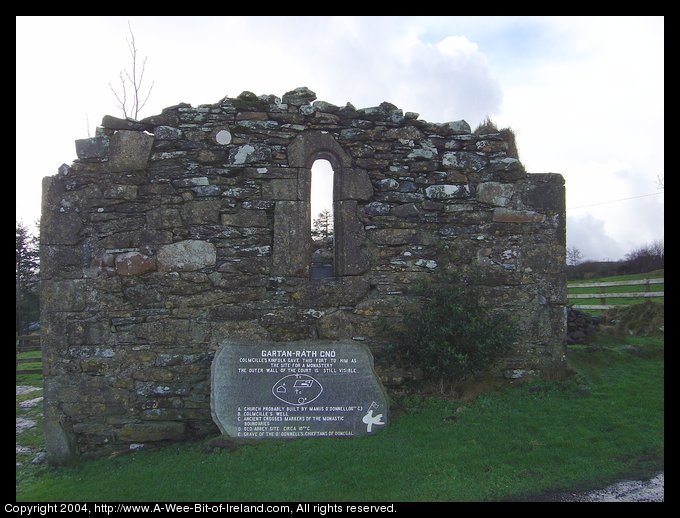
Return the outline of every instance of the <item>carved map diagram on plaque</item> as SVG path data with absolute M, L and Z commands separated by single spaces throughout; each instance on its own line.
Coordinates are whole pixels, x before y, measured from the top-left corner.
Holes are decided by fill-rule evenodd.
M 374 371 L 372 355 L 365 345 L 351 341 L 302 341 L 292 342 L 222 343 L 212 363 L 211 392 L 211 409 L 213 418 L 223 434 L 236 438 L 258 439 L 357 436 L 376 433 L 387 425 L 388 409 L 385 393 Z

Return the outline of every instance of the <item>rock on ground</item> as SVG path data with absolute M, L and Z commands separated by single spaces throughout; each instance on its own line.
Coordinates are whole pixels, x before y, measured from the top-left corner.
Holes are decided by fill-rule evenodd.
M 24 395 L 33 392 L 41 390 L 39 387 L 30 386 L 26 386 L 18 385 L 20 386 L 16 386 L 16 395 Z
M 24 409 L 31 408 L 36 406 L 43 401 L 43 396 L 24 401 L 19 404 L 20 407 Z
M 16 417 L 16 435 L 28 429 L 32 428 L 36 425 L 35 421 L 34 421 L 20 417 Z

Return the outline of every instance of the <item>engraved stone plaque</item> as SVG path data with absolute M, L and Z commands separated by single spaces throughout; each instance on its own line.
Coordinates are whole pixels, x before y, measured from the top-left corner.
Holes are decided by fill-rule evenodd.
M 352 341 L 300 341 L 296 342 L 223 342 L 213 360 L 211 374 L 211 408 L 213 419 L 223 433 L 231 437 L 247 439 L 270 439 L 316 437 L 349 437 L 375 434 L 386 427 L 388 415 L 387 398 L 373 368 L 373 357 L 365 345 Z

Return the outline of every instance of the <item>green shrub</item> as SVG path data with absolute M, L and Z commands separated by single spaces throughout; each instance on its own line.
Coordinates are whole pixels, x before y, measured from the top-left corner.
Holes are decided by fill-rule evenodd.
M 424 285 L 416 288 L 422 304 L 404 311 L 401 325 L 392 329 L 393 343 L 390 349 L 406 364 L 419 368 L 428 379 L 439 382 L 442 394 L 445 384 L 454 381 L 459 382 L 490 367 L 507 353 L 518 335 L 517 326 L 505 315 L 492 313 L 482 308 L 475 296 L 451 287 L 432 288 Z

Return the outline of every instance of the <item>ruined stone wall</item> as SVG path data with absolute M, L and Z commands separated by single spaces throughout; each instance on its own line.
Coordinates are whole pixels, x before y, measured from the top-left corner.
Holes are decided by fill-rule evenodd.
M 514 313 L 524 332 L 513 353 L 498 369 L 499 376 L 520 377 L 562 364 L 566 297 L 564 179 L 558 174 L 527 174 L 514 152 L 514 140 L 510 132 L 474 135 L 465 120 L 434 125 L 388 103 L 363 109 L 317 101 L 313 92 L 301 87 L 279 98 L 248 93 L 197 108 L 183 103 L 139 122 L 105 117 L 95 137 L 76 141 L 77 161 L 44 180 L 41 240 L 42 309 L 46 434 L 53 459 L 136 448 L 138 444 L 188 439 L 218 432 L 210 413 L 210 362 L 221 340 L 362 339 L 375 350 L 380 347 L 379 318 L 395 318 L 419 279 L 458 283 L 465 273 L 476 270 L 475 284 L 487 305 Z M 334 167 L 335 276 L 310 281 L 310 183 L 312 163 L 318 158 L 328 159 Z M 378 356 L 377 369 L 390 360 Z

